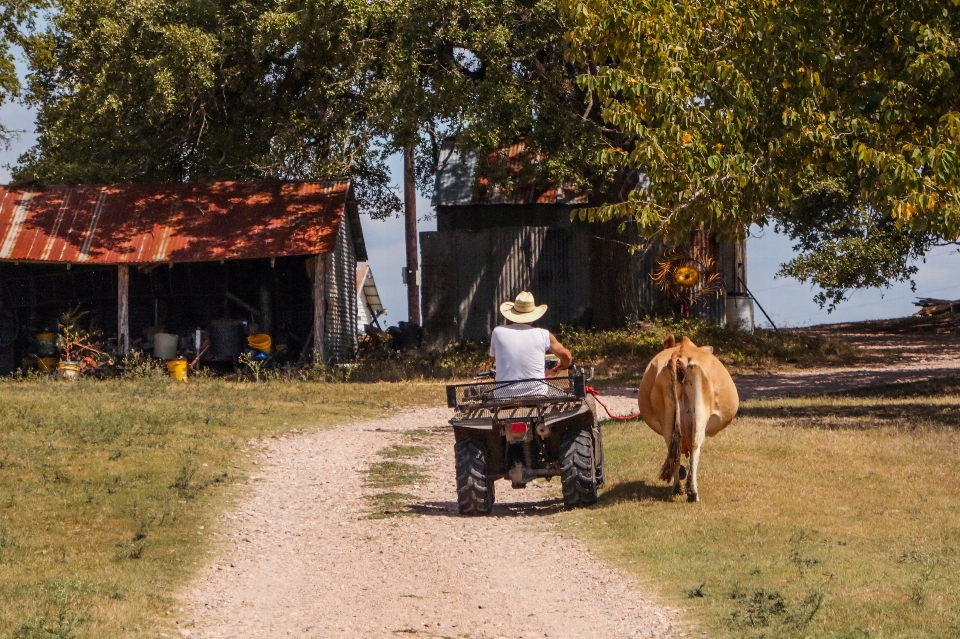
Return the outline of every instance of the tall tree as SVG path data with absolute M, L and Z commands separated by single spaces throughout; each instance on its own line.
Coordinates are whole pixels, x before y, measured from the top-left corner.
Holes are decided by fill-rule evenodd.
M 597 151 L 596 118 L 583 117 L 583 91 L 575 85 L 577 69 L 562 59 L 564 26 L 555 2 L 521 0 L 413 0 L 409 2 L 384 4 L 378 18 L 380 50 L 371 97 L 375 99 L 378 127 L 395 148 L 404 150 L 404 180 L 412 179 L 410 149 L 417 149 L 416 165 L 421 186 L 430 190 L 432 177 L 443 159 L 439 149 L 444 138 L 453 137 L 462 151 L 486 154 L 501 149 L 523 136 L 532 157 L 545 150 L 549 160 L 537 165 L 541 179 L 586 184 L 592 176 L 581 169 Z M 412 185 L 408 181 L 405 186 L 408 273 L 408 297 L 411 317 L 418 317 L 416 226 Z M 499 178 L 509 178 L 499 170 Z

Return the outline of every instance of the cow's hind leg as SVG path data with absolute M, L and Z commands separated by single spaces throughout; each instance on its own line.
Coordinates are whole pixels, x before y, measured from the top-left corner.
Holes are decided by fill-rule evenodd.
M 698 471 L 701 447 L 699 444 L 695 445 L 690 455 L 690 470 L 687 477 L 687 484 L 686 489 L 688 502 L 698 502 L 699 498 L 697 480 L 697 475 Z
M 673 493 L 676 497 L 684 493 L 683 489 L 681 485 L 681 480 L 680 471 L 682 466 L 678 465 L 675 471 L 673 483 Z

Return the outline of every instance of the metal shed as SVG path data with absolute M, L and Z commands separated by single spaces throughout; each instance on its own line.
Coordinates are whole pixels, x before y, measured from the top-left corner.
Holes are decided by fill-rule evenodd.
M 49 315 L 69 304 L 82 303 L 96 315 L 103 331 L 117 336 L 117 351 L 129 352 L 133 325 L 137 329 L 164 321 L 168 331 L 177 331 L 245 309 L 256 314 L 265 332 L 284 330 L 302 343 L 311 340 L 315 356 L 323 361 L 342 361 L 353 357 L 356 345 L 356 262 L 367 257 L 357 207 L 349 180 L 330 182 L 228 182 L 192 184 L 19 187 L 0 187 L 0 305 L 13 310 L 20 333 L 50 325 Z
M 427 343 L 435 346 L 462 340 L 485 340 L 501 320 L 497 306 L 526 288 L 550 306 L 540 325 L 555 328 L 562 324 L 607 329 L 623 326 L 628 319 L 676 312 L 677 303 L 659 291 L 650 277 L 666 245 L 649 241 L 645 250 L 631 253 L 630 246 L 642 243 L 634 228 L 620 234 L 616 224 L 589 224 L 571 220 L 571 212 L 586 203 L 582 195 L 563 187 L 541 187 L 520 174 L 524 151 L 522 142 L 503 150 L 507 172 L 516 176 L 511 190 L 489 185 L 475 156 L 461 156 L 448 142 L 443 149 L 434 195 L 438 231 L 421 233 L 423 321 Z M 741 292 L 745 286 L 745 244 L 721 244 L 709 233 L 694 233 L 690 241 L 716 259 L 725 284 L 724 292 L 717 298 L 702 299 L 692 310 L 693 315 L 724 323 L 726 294 Z

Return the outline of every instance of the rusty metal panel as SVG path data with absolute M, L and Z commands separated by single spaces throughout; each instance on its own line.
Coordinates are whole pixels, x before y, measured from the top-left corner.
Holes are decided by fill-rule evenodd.
M 327 253 L 334 250 L 339 229 L 346 212 L 350 189 L 349 181 L 330 182 L 226 182 L 207 184 L 72 186 L 8 188 L 0 185 L 0 260 L 100 264 L 203 261 Z

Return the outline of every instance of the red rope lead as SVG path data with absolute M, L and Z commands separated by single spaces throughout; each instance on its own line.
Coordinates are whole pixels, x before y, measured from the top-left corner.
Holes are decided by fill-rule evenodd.
M 586 392 L 594 397 L 596 401 L 606 412 L 610 418 L 619 421 L 630 421 L 640 417 L 640 413 L 638 412 L 634 414 L 622 416 L 614 415 L 610 410 L 599 398 L 599 391 L 590 386 L 586 386 Z

